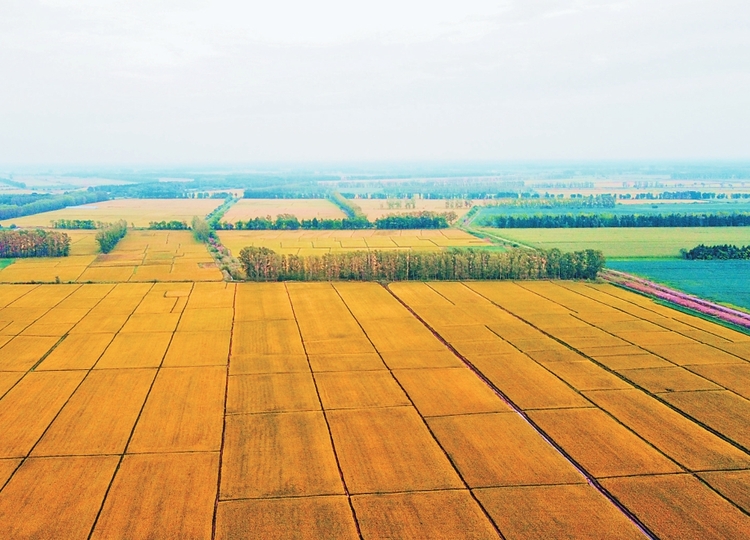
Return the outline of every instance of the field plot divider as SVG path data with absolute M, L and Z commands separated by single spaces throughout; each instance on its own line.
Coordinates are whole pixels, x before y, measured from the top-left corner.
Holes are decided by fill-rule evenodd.
M 719 319 L 711 317 L 694 310 L 660 299 L 652 297 L 637 290 L 627 288 L 615 283 L 606 282 L 615 287 L 651 300 L 659 305 L 687 314 L 740 333 L 750 334 L 750 329 L 740 326 L 736 326 Z M 660 316 L 660 314 L 645 306 L 639 305 L 622 298 L 615 296 L 604 290 L 594 289 L 587 284 L 586 287 L 606 295 L 614 299 L 628 303 L 634 307 L 646 310 Z M 692 325 L 689 322 L 680 320 L 680 322 L 690 327 L 707 333 L 722 339 L 727 339 L 722 336 L 704 328 Z M 729 351 L 723 351 L 744 360 L 745 359 Z M 601 303 L 597 298 L 581 295 L 590 299 Z M 666 329 L 657 322 L 650 321 L 654 324 Z M 668 329 L 666 330 L 681 333 L 674 330 Z M 572 292 L 581 293 L 565 288 Z M 712 345 L 705 343 L 703 344 L 714 347 Z
M 351 500 L 351 496 L 342 469 L 326 411 L 321 399 L 317 381 L 312 368 L 304 339 L 289 291 L 286 282 L 284 282 L 284 287 L 300 337 L 303 348 L 315 389 L 316 395 L 325 421 L 328 434 L 337 468 L 342 484 L 352 515 L 358 536 L 361 540 L 363 538 L 358 519 L 357 518 L 356 511 Z
M 622 504 L 612 495 L 585 469 L 574 459 L 542 429 L 519 407 L 503 392 L 488 379 L 478 368 L 459 352 L 409 306 L 385 285 L 383 287 L 436 337 L 436 338 L 448 348 L 481 380 L 517 414 L 543 439 L 549 444 L 581 474 L 591 486 L 601 494 L 625 515 L 644 535 L 653 540 L 658 540 L 657 536 L 626 507 Z M 492 302 L 496 306 L 505 311 L 505 309 Z
M 750 455 L 750 449 L 735 441 L 710 426 L 695 418 L 689 414 L 683 411 L 662 398 L 659 394 L 653 392 L 631 380 L 581 351 L 573 347 L 560 339 L 537 327 L 516 314 L 508 312 L 515 317 L 531 326 L 541 333 L 572 351 L 580 355 L 601 368 L 654 399 L 660 403 L 711 433 L 743 452 Z M 606 330 L 572 315 L 575 318 L 611 336 L 616 337 L 640 349 L 661 359 L 675 367 L 684 369 L 689 372 L 699 377 L 709 381 L 719 386 L 724 390 L 744 399 L 744 397 L 716 382 L 705 378 L 700 375 L 661 356 L 656 353 L 647 350 L 623 337 L 617 336 Z M 553 301 L 536 292 L 525 289 L 528 291 L 552 302 Z M 715 348 L 709 344 L 695 340 L 698 343 Z M 614 307 L 612 308 L 627 314 L 627 312 Z M 565 288 L 565 290 L 579 294 L 574 291 Z M 613 417 L 616 422 L 621 423 L 617 418 Z M 645 442 L 653 447 L 653 444 L 648 441 Z M 669 329 L 670 332 L 679 333 L 679 332 Z M 731 354 L 743 360 L 744 358 Z M 631 431 L 628 427 L 623 424 L 622 425 Z M 595 299 L 591 299 L 606 305 Z M 691 472 L 696 478 L 698 476 Z M 604 411 L 608 415 L 613 416 L 608 413 Z M 657 447 L 657 451 L 661 452 Z M 673 460 L 667 456 L 669 460 Z M 639 320 L 644 320 L 639 318 Z
M 394 375 L 392 370 L 384 360 L 380 352 L 372 341 L 364 328 L 351 310 L 349 306 L 336 287 L 332 286 L 354 319 L 385 365 L 390 375 L 409 401 L 430 434 L 453 468 L 471 497 L 477 504 L 498 534 L 500 538 L 505 538 L 495 521 L 477 498 L 454 461 L 436 436 L 432 429 L 426 421 L 409 394 L 398 379 Z M 416 316 L 410 309 L 409 311 Z
M 28 458 L 54 422 L 70 399 L 84 382 L 90 371 L 89 369 L 87 373 L 76 387 L 65 402 L 60 408 L 45 429 L 26 455 L 20 461 L 12 473 L 0 487 L 1 492 Z M 0 396 L 0 400 L 15 387 L 45 359 L 49 356 L 60 343 L 67 337 L 68 333 L 66 333 L 43 355 L 41 359 L 37 362 L 4 393 Z M 74 290 L 51 307 L 47 311 L 24 328 L 24 330 L 29 327 L 66 299 L 76 291 L 80 289 L 82 285 L 79 284 Z M 14 302 L 30 293 L 31 291 L 36 290 L 39 286 L 37 285 L 25 293 L 14 300 Z M 103 300 L 102 297 L 97 304 Z M 16 335 L 20 335 L 22 330 Z
M 227 355 L 226 377 L 224 397 L 221 441 L 219 454 L 216 495 L 212 520 L 212 526 L 211 539 L 215 538 L 216 534 L 217 517 L 220 498 L 221 476 L 225 443 L 227 408 L 230 363 L 232 352 L 232 342 L 234 338 L 235 311 L 237 298 L 237 285 L 231 284 L 234 288 L 232 311 L 233 311 L 229 345 Z
M 88 535 L 86 539 L 90 540 L 94 532 L 115 479 L 116 478 L 131 441 L 134 433 L 142 414 L 162 366 L 172 340 L 177 329 L 175 329 L 164 352 L 160 363 L 152 380 L 144 400 L 129 434 L 122 453 L 119 455 L 119 459 L 113 475 L 106 490 L 99 508 Z M 120 328 L 120 330 L 124 327 L 141 304 L 153 288 L 156 282 L 154 282 L 135 307 L 128 318 Z M 184 309 L 181 313 L 175 328 L 179 325 Z M 93 370 L 96 364 L 91 369 Z
M 480 294 L 481 296 L 501 309 L 534 328 L 541 333 L 570 350 L 575 352 L 606 371 L 652 398 L 666 406 L 670 409 L 723 440 L 737 449 L 746 453 L 750 453 L 746 448 L 714 429 L 667 402 L 661 399 L 658 395 L 653 393 L 603 364 L 568 344 L 560 339 L 537 327 L 528 321 L 500 306 Z M 616 417 L 609 412 L 599 407 L 596 407 L 616 422 L 642 440 L 656 451 L 685 470 L 691 476 L 701 483 L 705 485 L 722 498 L 726 500 L 733 506 L 739 509 L 742 513 L 750 515 L 746 510 L 730 499 L 718 491 L 704 480 L 700 475 L 688 469 L 663 452 L 649 441 L 642 437 L 628 426 L 624 424 Z M 571 315 L 575 318 L 610 335 L 615 336 L 609 332 L 583 320 Z M 526 290 L 560 306 L 569 309 L 534 291 L 527 289 Z M 619 338 L 639 348 L 641 347 L 623 338 Z M 682 367 L 667 360 L 663 359 L 676 367 Z M 575 293 L 575 291 L 562 287 L 564 289 Z

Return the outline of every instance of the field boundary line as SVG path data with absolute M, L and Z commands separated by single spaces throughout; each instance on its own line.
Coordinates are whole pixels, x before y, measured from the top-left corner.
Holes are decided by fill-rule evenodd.
M 363 537 L 354 506 L 351 499 L 351 495 L 343 473 L 338 454 L 326 411 L 321 399 L 317 381 L 315 377 L 315 373 L 312 368 L 304 338 L 299 323 L 292 298 L 286 282 L 283 284 L 289 303 L 303 348 L 305 352 L 305 356 L 308 366 L 309 372 L 314 384 L 316 395 L 326 426 L 328 433 L 332 451 L 335 459 L 338 471 L 359 538 L 363 540 Z M 331 284 L 331 289 L 335 289 Z
M 332 287 L 346 307 L 349 312 L 386 367 L 389 374 L 402 391 L 428 431 L 430 435 L 445 456 L 453 469 L 472 498 L 476 503 L 497 533 L 500 538 L 505 538 L 497 524 L 486 509 L 478 499 L 453 460 L 440 442 L 422 414 L 417 407 L 409 394 L 398 379 L 394 375 L 392 370 L 384 360 L 381 353 L 372 341 L 370 337 L 341 294 L 332 283 Z M 415 491 L 405 491 L 402 493 L 412 493 Z
M 387 291 L 408 310 L 432 333 L 445 345 L 479 378 L 511 408 L 517 414 L 532 427 L 537 434 L 556 450 L 585 478 L 588 483 L 608 500 L 617 508 L 647 537 L 653 540 L 658 540 L 657 536 L 623 504 L 599 483 L 597 479 L 592 475 L 575 460 L 542 429 L 516 404 L 481 372 L 477 367 L 461 354 L 396 294 L 384 285 Z
M 81 381 L 75 388 L 68 397 L 39 437 L 6 480 L 0 487 L 0 493 L 4 489 L 16 473 L 29 457 L 56 419 L 72 397 L 80 387 L 88 376 L 89 369 Z M 37 362 L 18 379 L 0 398 L 3 398 L 14 388 L 45 359 L 65 338 L 69 333 L 69 331 L 64 334 L 52 348 L 45 353 L 41 359 Z M 28 328 L 82 287 L 81 283 L 74 290 L 51 307 L 31 323 L 24 328 L 24 330 Z M 40 288 L 38 286 L 31 289 L 19 297 L 14 302 L 34 290 Z M 96 303 L 98 304 L 108 295 L 106 295 Z M 95 306 L 89 309 L 90 312 Z M 21 334 L 19 333 L 13 339 Z
M 220 491 L 222 475 L 223 457 L 225 444 L 227 412 L 228 390 L 230 371 L 230 365 L 232 353 L 232 344 L 234 337 L 234 331 L 236 311 L 237 293 L 237 284 L 231 284 L 234 288 L 232 311 L 233 311 L 232 322 L 230 332 L 229 346 L 227 355 L 226 376 L 224 396 L 221 441 L 218 459 L 218 468 L 216 494 L 212 519 L 211 537 L 213 540 L 216 536 L 217 517 L 220 498 Z M 187 308 L 187 302 L 183 311 Z M 229 284 L 225 283 L 225 287 Z
M 184 311 L 184 308 L 173 331 L 168 344 L 164 352 L 160 363 L 157 368 L 140 409 L 131 430 L 122 452 L 119 456 L 117 465 L 108 485 L 97 513 L 87 537 L 90 540 L 95 530 L 108 497 L 127 451 L 132 438 L 157 378 L 161 369 L 161 366 L 171 344 L 175 332 Z M 156 283 L 154 282 L 135 307 L 131 313 L 115 335 L 117 336 L 133 315 L 144 300 L 153 289 Z M 91 369 L 93 370 L 96 364 Z
M 750 450 L 732 439 L 681 410 L 664 400 L 657 394 L 653 393 L 616 371 L 603 364 L 587 354 L 572 346 L 563 340 L 541 329 L 518 315 L 498 306 L 512 315 L 535 329 L 541 333 L 579 355 L 613 375 L 659 402 L 728 443 L 747 454 L 750 454 Z M 636 344 L 624 338 L 622 338 L 580 318 L 572 313 L 578 313 L 563 305 L 548 298 L 541 294 L 531 290 L 525 289 L 530 293 L 535 294 L 544 299 L 561 306 L 571 312 L 571 316 L 582 322 L 607 334 L 622 340 L 635 347 L 661 359 L 675 367 L 684 369 L 692 374 L 693 372 L 657 354 L 647 350 Z M 715 383 L 723 389 L 745 400 L 747 399 L 717 383 Z M 624 311 L 622 312 L 633 316 L 641 320 L 645 320 Z M 706 378 L 696 374 L 695 375 L 705 379 Z M 497 304 L 488 299 L 492 303 L 497 306 Z M 653 446 L 650 442 L 646 441 L 649 445 Z M 697 343 L 705 344 L 696 340 Z M 675 461 L 672 459 L 667 456 L 670 460 Z M 604 303 L 596 301 L 604 305 Z M 627 426 L 624 426 L 631 431 Z M 614 309 L 618 309 L 611 306 Z
M 669 403 L 665 401 L 659 396 L 651 392 L 591 357 L 551 334 L 537 327 L 533 324 L 514 313 L 500 306 L 497 306 L 527 324 L 534 328 L 541 333 L 552 339 L 570 350 L 580 355 L 601 368 L 642 392 L 656 401 L 666 406 L 670 409 L 732 446 L 745 453 L 750 455 L 750 451 L 735 441 L 700 421 Z M 659 453 L 685 470 L 687 472 L 679 474 L 688 474 L 710 488 L 714 492 L 727 501 L 733 506 L 737 508 L 744 514 L 750 515 L 750 513 L 718 491 L 699 476 L 698 474 L 707 471 L 694 471 L 688 468 L 666 454 L 649 441 L 645 439 L 628 426 L 624 424 L 617 418 L 607 411 L 597 406 L 598 409 L 601 410 L 619 424 L 652 447 Z M 572 312 L 574 312 L 568 308 L 536 292 L 526 289 L 529 292 L 537 295 L 544 299 L 557 304 Z M 572 315 L 575 318 L 614 337 L 618 337 L 590 323 Z M 682 367 L 666 359 L 663 359 L 676 367 Z M 641 347 L 628 341 L 632 345 L 644 351 Z M 734 470 L 743 470 L 741 469 L 730 469 L 721 471 L 728 472 Z M 565 289 L 573 293 L 581 294 L 566 288 Z M 496 305 L 497 304 L 488 299 L 486 299 Z M 674 473 L 665 473 L 669 475 Z M 653 474 L 647 476 L 655 476 Z M 485 298 L 483 295 L 479 295 Z M 744 399 L 742 396 L 738 396 Z M 589 297 L 582 295 L 587 298 Z

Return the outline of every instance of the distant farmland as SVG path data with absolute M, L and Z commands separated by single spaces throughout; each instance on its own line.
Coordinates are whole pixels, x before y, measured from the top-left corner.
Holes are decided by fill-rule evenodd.
M 681 248 L 689 249 L 699 244 L 732 244 L 743 245 L 750 242 L 750 228 L 740 227 L 693 227 L 689 228 L 607 228 L 585 229 L 480 229 L 498 237 L 529 246 L 547 249 L 558 248 L 565 252 L 586 249 L 602 250 L 607 258 L 662 258 L 679 257 Z

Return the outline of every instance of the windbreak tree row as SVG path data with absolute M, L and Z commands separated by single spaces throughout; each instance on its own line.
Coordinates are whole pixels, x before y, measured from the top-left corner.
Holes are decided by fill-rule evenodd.
M 609 227 L 616 228 L 639 227 L 709 227 L 750 226 L 750 213 L 685 214 L 673 213 L 648 215 L 632 214 L 622 215 L 600 214 L 533 215 L 521 216 L 499 215 L 489 216 L 480 220 L 480 225 L 498 228 L 594 228 Z
M 99 244 L 102 253 L 109 253 L 116 245 L 127 233 L 127 222 L 124 220 L 120 220 L 99 231 L 96 235 L 96 240 Z
M 708 246 L 702 244 L 690 250 L 682 250 L 682 254 L 684 258 L 692 260 L 750 260 L 750 245 L 745 246 L 727 245 L 729 244 Z
M 69 255 L 70 239 L 67 234 L 55 231 L 33 230 L 14 230 L 0 230 L 0 258 L 46 257 L 60 257 Z
M 604 257 L 601 251 L 589 250 L 567 253 L 563 253 L 556 249 L 542 250 L 513 249 L 502 252 L 471 249 L 455 249 L 433 252 L 391 251 L 361 251 L 328 253 L 322 256 L 281 255 L 265 247 L 246 247 L 241 250 L 239 258 L 248 280 L 255 281 L 317 281 L 340 280 L 374 281 L 435 280 L 500 280 L 507 279 L 520 280 L 543 279 L 594 279 L 604 265 Z
M 241 220 L 234 223 L 221 222 L 214 225 L 217 230 L 345 230 L 377 228 L 381 229 L 437 229 L 448 228 L 457 217 L 455 212 L 440 213 L 425 211 L 389 216 L 377 219 L 374 223 L 369 221 L 366 217 L 358 216 L 353 218 L 331 219 L 320 219 L 316 218 L 299 220 L 296 216 L 289 214 L 280 214 L 274 220 L 270 216 L 253 218 L 246 221 Z

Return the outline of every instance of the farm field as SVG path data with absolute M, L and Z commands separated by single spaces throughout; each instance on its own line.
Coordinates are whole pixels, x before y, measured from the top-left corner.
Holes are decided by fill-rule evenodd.
M 316 218 L 321 219 L 342 219 L 346 216 L 337 206 L 327 199 L 241 199 L 230 208 L 221 220 L 230 223 L 235 223 L 239 220 L 245 221 L 253 218 L 270 216 L 274 218 L 281 214 L 290 214 L 296 216 L 299 220 Z
M 700 260 L 668 259 L 666 260 L 607 260 L 607 267 L 645 278 L 706 299 L 750 310 L 750 291 L 747 285 L 750 281 L 750 260 Z
M 91 220 L 105 222 L 114 222 L 121 219 L 127 220 L 128 226 L 141 227 L 148 227 L 150 221 L 168 221 L 175 220 L 190 223 L 193 216 L 204 217 L 224 202 L 220 199 L 116 199 L 53 211 L 0 221 L 0 225 L 6 227 L 12 224 L 22 227 L 51 227 L 53 221 L 63 219 Z
M 71 252 L 68 257 L 15 259 L 13 263 L 0 270 L 0 283 L 54 282 L 58 279 L 63 282 L 113 282 L 136 281 L 219 281 L 224 278 L 203 244 L 196 242 L 189 231 L 159 231 L 131 229 L 110 254 L 99 253 L 95 237 L 96 231 L 65 230 L 71 238 Z
M 236 257 L 245 246 L 267 247 L 281 254 L 306 255 L 321 255 L 332 251 L 379 250 L 388 249 L 393 250 L 404 249 L 433 251 L 453 247 L 487 247 L 493 244 L 457 229 L 421 230 L 369 230 L 297 231 L 216 231 L 221 241 Z
M 658 538 L 740 538 L 750 527 L 747 504 L 750 336 L 669 309 L 610 285 L 569 282 L 393 283 L 283 283 L 168 282 L 40 285 L 0 285 L 0 488 L 0 535 L 4 538 L 48 537 L 135 538 L 333 537 L 338 538 L 638 538 L 644 536 L 636 521 Z
M 406 201 L 402 200 L 402 208 L 388 208 L 388 202 L 384 199 L 353 199 L 352 202 L 361 208 L 364 214 L 372 221 L 385 216 L 427 211 L 442 213 L 447 212 L 455 212 L 460 217 L 469 211 L 471 207 L 466 207 L 452 208 L 446 207 L 446 200 L 430 199 L 414 199 L 415 208 L 404 208 Z
M 545 249 L 558 248 L 563 251 L 573 251 L 585 249 L 602 250 L 606 257 L 617 258 L 659 258 L 680 257 L 680 249 L 690 249 L 702 243 L 707 245 L 724 244 L 744 245 L 750 242 L 750 230 L 745 227 L 713 227 L 655 228 L 594 228 L 584 229 L 570 228 L 548 229 L 507 229 L 479 228 L 478 231 L 485 231 L 495 236 L 526 245 Z
M 721 202 L 711 201 L 697 201 L 691 202 L 671 200 L 661 200 L 644 203 L 643 201 L 623 200 L 611 208 L 574 208 L 561 206 L 548 208 L 529 206 L 497 205 L 480 206 L 480 211 L 475 219 L 476 224 L 480 222 L 482 218 L 500 214 L 518 216 L 542 214 L 546 215 L 591 214 L 625 215 L 634 214 L 646 215 L 679 213 L 684 214 L 699 214 L 745 212 L 750 212 L 750 203 L 746 200 Z

